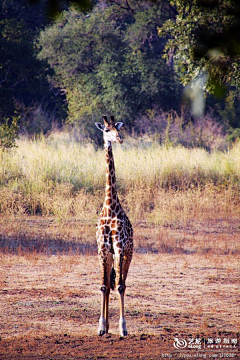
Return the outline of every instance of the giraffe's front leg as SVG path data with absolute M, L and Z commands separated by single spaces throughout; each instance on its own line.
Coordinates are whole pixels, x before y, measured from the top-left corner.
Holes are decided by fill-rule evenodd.
M 124 315 L 124 294 L 125 290 L 123 285 L 119 285 L 118 287 L 119 297 L 120 315 L 119 322 L 119 330 L 120 336 L 125 336 L 127 335 L 127 331 L 126 322 Z
M 112 266 L 113 261 L 113 257 L 111 253 L 107 253 L 103 259 L 100 255 L 100 260 L 102 276 L 101 297 L 101 312 L 99 321 L 98 334 L 101 336 L 108 332 L 109 327 L 108 318 L 109 299 L 110 289 L 110 274 Z
M 126 322 L 124 314 L 124 304 L 125 284 L 125 277 L 123 273 L 124 266 L 124 258 L 123 253 L 117 253 L 117 251 L 115 251 L 115 257 L 116 277 L 116 282 L 117 288 L 119 295 L 119 330 L 120 336 L 125 336 L 127 335 L 127 331 Z
M 100 336 L 104 335 L 107 331 L 107 327 L 105 315 L 106 301 L 107 288 L 104 284 L 101 288 L 101 312 L 99 322 L 98 333 Z
M 116 283 L 119 295 L 119 306 L 120 310 L 119 327 L 120 336 L 125 336 L 127 335 L 127 331 L 126 322 L 124 314 L 124 298 L 126 287 L 126 280 L 130 263 L 132 257 L 132 253 L 133 252 L 126 248 L 124 252 L 118 250 L 116 246 L 115 251 L 115 261 L 116 279 Z

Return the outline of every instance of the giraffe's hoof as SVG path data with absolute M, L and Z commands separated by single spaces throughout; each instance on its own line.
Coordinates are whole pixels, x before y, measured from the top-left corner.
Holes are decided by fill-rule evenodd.
M 127 330 L 123 330 L 122 332 L 121 330 L 120 337 L 124 337 L 127 336 Z
M 98 332 L 99 336 L 103 336 L 107 331 L 106 322 L 105 318 L 100 317 L 99 322 Z
M 103 336 L 105 334 L 105 330 L 99 330 L 98 333 L 99 336 Z
M 125 319 L 120 319 L 119 322 L 119 327 L 120 337 L 122 337 L 127 336 L 127 332 L 126 323 Z

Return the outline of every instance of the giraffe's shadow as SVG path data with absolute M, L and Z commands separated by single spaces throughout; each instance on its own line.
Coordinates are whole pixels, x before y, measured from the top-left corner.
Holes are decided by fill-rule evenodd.
M 38 237 L 24 236 L 22 235 L 18 238 L 14 238 L 6 236 L 0 235 L 0 250 L 2 253 L 15 254 L 36 253 L 40 253 L 48 255 L 65 254 L 88 254 L 97 255 L 97 246 L 95 243 L 74 241 L 68 240 L 61 238 L 46 238 Z
M 81 241 L 80 239 L 76 240 L 68 240 L 64 237 L 56 237 L 56 238 L 49 236 L 41 237 L 43 236 L 37 237 L 37 235 L 32 236 L 28 234 L 13 237 L 0 234 L 0 252 L 10 254 L 19 254 L 36 253 L 50 255 L 57 255 L 55 254 L 63 255 L 74 254 L 72 255 L 82 254 L 97 255 L 97 244 L 94 237 L 91 242 Z M 177 253 L 192 254 L 196 253 L 196 250 L 192 250 L 181 248 L 175 249 L 169 245 L 163 248 L 153 243 L 148 243 L 144 244 L 136 244 L 134 252 L 140 254 L 145 254 L 149 253 L 153 254 L 166 253 Z

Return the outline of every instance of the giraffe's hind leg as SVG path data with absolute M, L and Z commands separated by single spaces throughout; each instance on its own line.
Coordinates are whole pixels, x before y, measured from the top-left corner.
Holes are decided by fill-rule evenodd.
M 100 262 L 102 278 L 101 295 L 101 312 L 99 321 L 98 334 L 101 336 L 108 332 L 109 327 L 108 314 L 109 305 L 110 283 L 110 276 L 113 260 L 113 256 L 111 253 L 107 253 L 109 254 L 104 258 L 104 262 L 100 256 Z

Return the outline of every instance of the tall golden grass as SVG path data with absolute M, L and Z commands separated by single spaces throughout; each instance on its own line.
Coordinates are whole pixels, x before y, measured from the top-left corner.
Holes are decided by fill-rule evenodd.
M 196 216 L 200 213 L 204 214 L 213 210 L 221 216 L 222 211 L 225 215 L 234 212 L 239 213 L 240 155 L 240 143 L 235 144 L 228 152 L 217 151 L 209 153 L 202 149 L 188 149 L 181 147 L 165 147 L 155 144 L 138 144 L 132 145 L 130 139 L 126 139 L 123 145 L 114 146 L 114 154 L 118 189 L 123 205 L 127 210 L 134 221 L 146 220 L 157 223 L 161 223 L 186 214 Z M 105 158 L 103 149 L 95 149 L 93 144 L 84 145 L 73 140 L 67 135 L 57 133 L 47 138 L 43 137 L 34 141 L 19 139 L 17 148 L 0 152 L 0 213 L 54 215 L 61 217 L 73 215 L 91 219 L 95 221 L 97 211 L 101 206 L 104 197 L 105 175 Z

